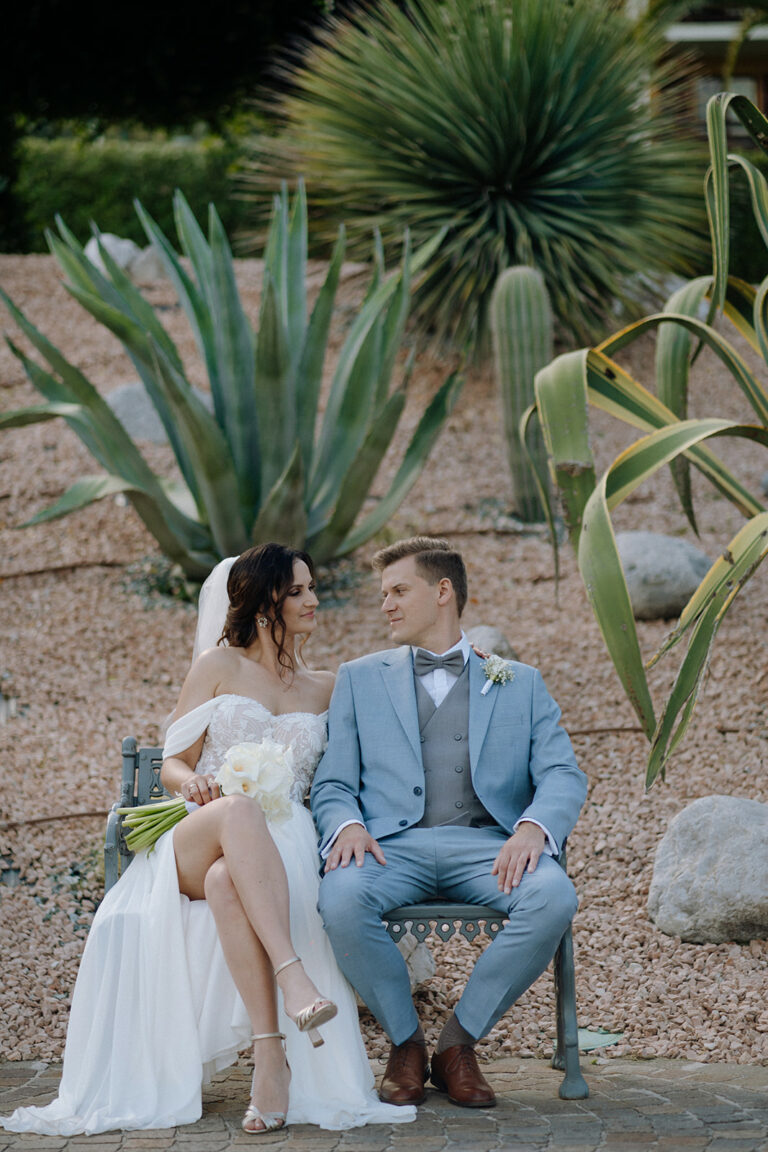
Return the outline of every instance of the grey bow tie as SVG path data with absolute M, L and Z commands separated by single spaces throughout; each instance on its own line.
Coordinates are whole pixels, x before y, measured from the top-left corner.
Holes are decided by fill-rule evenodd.
M 438 668 L 443 668 L 457 676 L 463 671 L 465 660 L 463 652 L 459 649 L 444 657 L 438 656 L 419 648 L 414 655 L 414 671 L 416 675 L 424 675 Z

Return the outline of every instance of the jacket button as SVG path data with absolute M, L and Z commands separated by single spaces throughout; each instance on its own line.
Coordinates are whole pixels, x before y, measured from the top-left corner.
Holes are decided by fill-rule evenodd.
M 404 819 L 403 819 L 399 821 L 399 826 L 402 827 L 406 827 L 408 823 L 408 821 Z
M 454 769 L 456 773 L 462 773 L 463 771 L 463 766 L 461 765 L 456 765 Z
M 425 742 L 425 738 L 422 734 L 420 737 L 420 742 L 423 744 Z
M 459 733 L 458 733 L 454 735 L 454 739 L 457 741 L 461 741 L 463 736 Z
M 421 787 L 417 786 L 413 789 L 414 794 L 418 796 L 422 795 L 423 790 Z
M 463 808 L 463 802 L 459 801 L 458 800 L 455 804 L 455 808 L 459 809 Z

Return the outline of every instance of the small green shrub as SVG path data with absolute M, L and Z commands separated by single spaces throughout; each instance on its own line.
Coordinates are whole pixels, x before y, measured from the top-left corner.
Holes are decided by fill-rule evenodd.
M 110 139 L 91 142 L 73 138 L 46 139 L 26 137 L 19 148 L 19 175 L 13 191 L 25 225 L 27 251 L 47 251 L 44 233 L 58 215 L 67 220 L 73 233 L 84 243 L 91 234 L 91 221 L 98 220 L 100 230 L 128 238 L 143 246 L 148 242 L 133 206 L 134 199 L 140 200 L 165 232 L 174 230 L 172 200 L 174 189 L 181 189 L 195 214 L 204 216 L 209 203 L 216 202 L 225 229 L 232 234 L 243 224 L 243 210 L 239 201 L 232 198 L 231 176 L 238 166 L 239 154 L 237 147 L 211 135 L 199 141 L 138 141 Z

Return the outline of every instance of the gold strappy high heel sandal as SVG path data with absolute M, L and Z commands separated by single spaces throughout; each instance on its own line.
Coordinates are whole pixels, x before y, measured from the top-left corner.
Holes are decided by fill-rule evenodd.
M 259 1136 L 286 1127 L 286 1112 L 262 1112 L 251 1100 L 241 1122 L 242 1129 L 249 1135 Z M 285 1034 L 278 1032 L 262 1034 L 256 1034 L 251 1037 L 252 1041 L 274 1038 L 285 1040 Z M 259 1120 L 265 1126 L 262 1128 L 250 1128 L 246 1126 L 249 1121 Z M 253 1096 L 255 1077 L 255 1069 L 254 1071 L 251 1089 L 251 1096 Z
M 327 1022 L 337 1015 L 337 1007 L 334 1002 L 325 998 L 319 998 L 292 1017 L 299 1031 L 307 1033 L 314 1048 L 322 1045 L 324 1041 L 318 1030 L 318 1026 Z M 279 965 L 274 971 L 275 977 L 287 967 L 295 963 L 301 963 L 300 957 L 295 956 Z

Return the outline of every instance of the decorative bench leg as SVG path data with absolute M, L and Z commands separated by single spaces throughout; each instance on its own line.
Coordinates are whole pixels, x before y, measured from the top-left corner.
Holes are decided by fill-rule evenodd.
M 570 926 L 563 937 L 555 955 L 554 967 L 557 1023 L 557 1044 L 552 1060 L 552 1067 L 566 1071 L 559 1089 L 559 1096 L 564 1099 L 582 1099 L 589 1096 L 589 1088 L 581 1072 L 579 1058 L 572 932 Z

